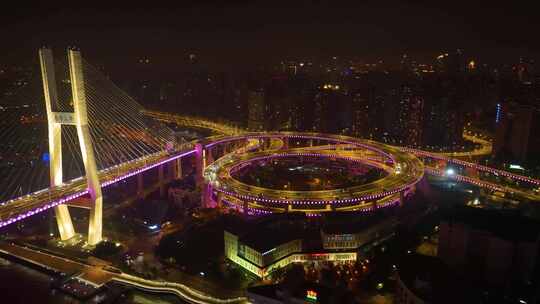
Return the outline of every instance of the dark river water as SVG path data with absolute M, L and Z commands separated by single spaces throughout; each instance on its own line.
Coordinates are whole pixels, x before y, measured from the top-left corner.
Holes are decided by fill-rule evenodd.
M 5 304 L 30 304 L 34 303 L 45 304 L 64 304 L 95 303 L 92 301 L 82 302 L 72 297 L 50 288 L 52 277 L 34 269 L 0 258 L 0 292 L 1 298 L 0 303 Z M 127 297 L 117 300 L 114 304 L 184 304 L 185 302 L 172 295 L 158 295 L 145 293 L 133 290 L 129 292 Z

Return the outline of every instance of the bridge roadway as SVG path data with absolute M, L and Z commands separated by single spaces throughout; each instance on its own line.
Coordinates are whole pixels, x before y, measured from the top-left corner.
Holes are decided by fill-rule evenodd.
M 498 176 L 504 177 L 514 181 L 524 182 L 538 188 L 540 187 L 540 180 L 506 171 L 485 166 L 480 165 L 476 163 L 462 160 L 463 159 L 470 159 L 483 156 L 490 155 L 492 150 L 492 143 L 474 132 L 469 130 L 465 130 L 463 136 L 465 139 L 480 145 L 480 147 L 472 151 L 456 152 L 431 152 L 405 147 L 400 147 L 396 146 L 397 149 L 415 154 L 418 157 L 426 157 L 443 161 L 474 169 L 482 173 L 488 173 Z M 227 135 L 240 135 L 248 132 L 231 124 L 222 124 L 209 121 L 205 119 L 155 111 L 145 111 L 145 115 L 156 118 L 164 122 L 174 123 L 183 126 L 202 128 L 210 128 L 219 133 Z M 441 169 L 429 166 L 425 166 L 426 172 L 430 174 L 442 176 L 459 181 L 473 184 L 482 188 L 516 194 L 533 201 L 540 201 L 540 194 L 538 191 L 523 189 L 507 185 L 503 185 L 483 180 L 479 178 L 455 174 L 450 176 Z M 217 142 L 219 137 L 214 138 Z
M 85 178 L 79 178 L 66 182 L 61 186 L 44 189 L 0 204 L 0 228 L 8 225 L 61 204 L 66 203 L 77 198 L 88 194 Z M 194 143 L 187 143 L 177 149 L 175 153 L 162 152 L 153 154 L 106 169 L 99 171 L 99 179 L 102 187 L 106 187 L 127 178 L 151 169 L 163 164 L 182 157 L 195 153 Z
M 0 228 L 18 221 L 58 205 L 75 199 L 88 193 L 85 184 L 85 178 L 80 178 L 68 182 L 62 186 L 44 189 L 0 204 Z M 99 176 L 102 188 L 121 180 L 152 168 L 164 163 L 196 152 L 193 148 L 193 141 L 172 154 L 164 152 L 151 155 L 100 171 Z M 179 115 L 152 111 L 144 111 L 146 115 L 162 121 L 190 127 L 211 129 L 217 132 L 229 136 L 215 136 L 207 139 L 206 142 L 211 142 L 204 147 L 209 148 L 224 141 L 230 140 L 233 134 L 238 140 L 248 133 L 235 126 L 217 123 L 207 120 Z M 536 187 L 540 186 L 540 181 L 532 178 L 497 169 L 492 168 L 454 158 L 444 154 L 430 152 L 404 147 L 393 147 L 394 150 L 412 153 L 418 157 L 426 157 L 444 161 L 448 163 L 454 163 L 464 167 L 474 168 L 480 172 L 485 172 L 534 185 Z M 520 189 L 506 185 L 504 186 L 473 177 L 456 175 L 448 177 L 489 189 L 517 194 L 532 200 L 540 200 L 540 195 L 536 191 Z M 428 174 L 445 175 L 444 171 L 438 168 L 426 166 Z
M 279 139 L 283 138 L 324 141 L 326 145 L 304 147 L 281 150 L 274 149 L 283 145 L 274 145 L 268 150 L 246 153 L 231 153 L 217 160 L 205 170 L 205 178 L 211 184 L 213 189 L 228 197 L 235 197 L 240 200 L 256 204 L 258 208 L 262 205 L 273 205 L 266 210 L 275 210 L 274 206 L 279 205 L 296 210 L 304 209 L 308 212 L 313 212 L 344 209 L 352 210 L 356 207 L 362 209 L 371 209 L 373 204 L 378 200 L 382 200 L 389 196 L 399 196 L 399 192 L 406 191 L 419 181 L 424 173 L 423 163 L 412 154 L 400 151 L 394 147 L 372 141 L 345 136 L 314 133 L 258 133 L 244 134 L 246 139 Z M 232 177 L 231 173 L 253 161 L 288 156 L 307 156 L 321 158 L 339 158 L 362 163 L 383 169 L 387 173 L 385 177 L 371 183 L 340 189 L 313 191 L 289 191 L 263 188 L 245 184 Z M 231 136 L 229 140 L 236 140 L 239 136 Z M 224 138 L 219 142 L 223 142 L 228 139 Z M 227 198 L 228 202 L 235 201 Z M 366 157 L 367 153 L 372 157 Z

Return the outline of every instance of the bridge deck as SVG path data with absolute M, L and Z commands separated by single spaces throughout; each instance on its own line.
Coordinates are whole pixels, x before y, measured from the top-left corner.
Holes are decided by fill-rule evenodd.
M 63 204 L 78 198 L 88 193 L 84 177 L 67 183 L 61 186 L 47 189 L 47 191 L 40 191 L 0 204 L 0 227 L 6 226 L 10 224 L 48 209 L 60 204 Z M 164 152 L 156 154 L 130 162 L 126 163 L 114 168 L 99 171 L 99 179 L 102 187 L 106 187 L 119 181 L 148 170 L 170 161 L 190 154 L 195 152 L 190 144 L 183 150 L 173 154 L 169 154 Z

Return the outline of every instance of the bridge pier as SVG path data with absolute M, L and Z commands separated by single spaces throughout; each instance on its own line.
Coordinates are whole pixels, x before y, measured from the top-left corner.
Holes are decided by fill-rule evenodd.
M 218 208 L 222 208 L 223 205 L 222 200 L 222 196 L 223 196 L 221 192 L 217 192 L 216 200 L 217 206 Z
M 247 200 L 244 200 L 243 203 L 243 212 L 246 216 L 248 213 L 248 204 Z
M 211 147 L 207 149 L 205 155 L 206 153 L 206 158 L 205 167 L 213 163 L 214 162 L 213 151 L 212 147 Z
M 195 155 L 196 177 L 196 182 L 197 184 L 202 186 L 204 180 L 203 176 L 203 172 L 205 167 L 205 152 L 202 144 L 198 143 L 195 146 L 196 151 Z
M 173 162 L 174 175 L 174 179 L 181 179 L 183 174 L 182 171 L 182 161 L 180 157 Z
M 209 208 L 213 207 L 211 205 L 212 198 L 211 200 L 212 189 L 211 185 L 206 183 L 204 183 L 202 184 L 201 193 L 201 207 L 205 208 Z
M 158 176 L 159 194 L 160 198 L 163 198 L 165 195 L 165 187 L 166 183 L 164 175 L 164 166 L 163 164 L 158 166 Z
M 144 179 L 142 171 L 141 173 L 137 174 L 137 197 L 141 199 L 145 198 L 144 197 Z
M 283 148 L 284 150 L 288 150 L 289 148 L 289 139 L 288 137 L 284 137 L 282 138 L 283 144 Z

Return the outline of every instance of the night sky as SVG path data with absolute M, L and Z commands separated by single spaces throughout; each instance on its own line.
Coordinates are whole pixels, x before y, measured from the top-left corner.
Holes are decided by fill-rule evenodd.
M 140 56 L 148 56 L 158 63 L 175 62 L 189 53 L 195 53 L 210 63 L 229 64 L 250 64 L 272 60 L 314 55 L 354 55 L 366 60 L 396 57 L 405 52 L 420 58 L 430 58 L 441 50 L 461 48 L 487 62 L 500 61 L 515 62 L 520 55 L 539 59 L 540 43 L 538 36 L 540 21 L 534 7 L 507 0 L 505 7 L 482 1 L 446 1 L 445 5 L 436 1 L 288 1 L 296 4 L 282 5 L 277 1 L 219 1 L 191 4 L 183 1 L 184 5 L 173 8 L 153 7 L 161 2 L 146 1 L 146 7 L 124 6 L 94 8 L 42 7 L 24 7 L 2 10 L 2 29 L 3 45 L 0 51 L 1 61 L 11 62 L 33 55 L 38 46 L 45 45 L 61 50 L 70 45 L 77 45 L 90 61 L 111 64 L 127 63 Z

